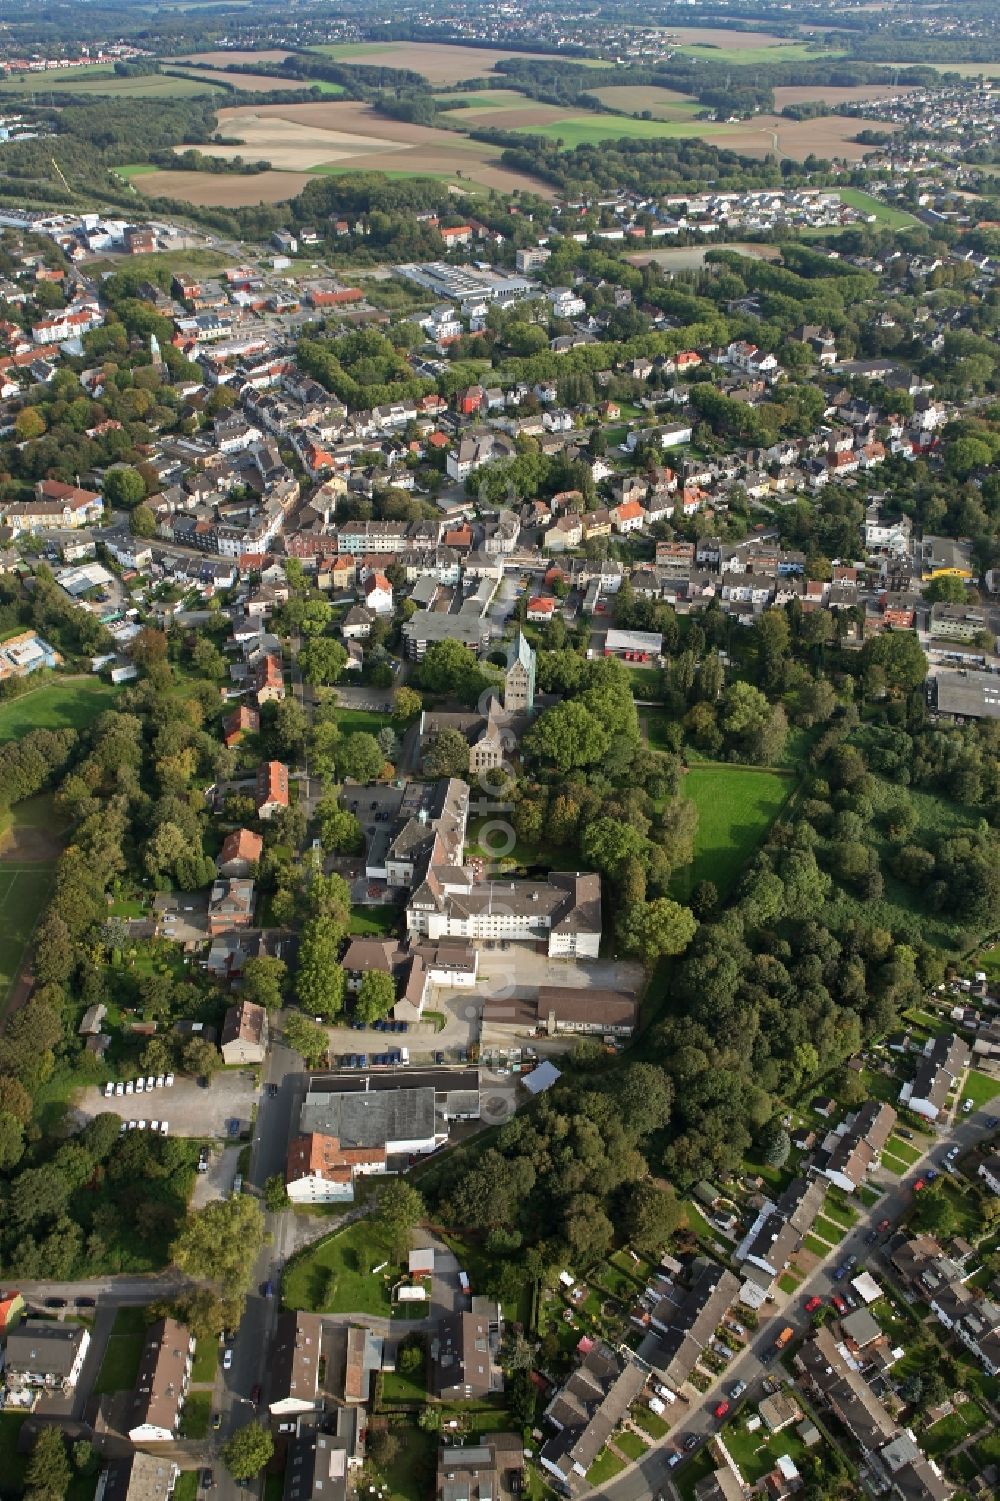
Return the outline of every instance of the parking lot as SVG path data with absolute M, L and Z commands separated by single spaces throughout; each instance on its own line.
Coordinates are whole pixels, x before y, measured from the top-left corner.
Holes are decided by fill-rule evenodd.
M 178 1076 L 172 1087 L 157 1088 L 148 1093 L 104 1097 L 103 1086 L 85 1090 L 77 1107 L 77 1113 L 85 1120 L 102 1113 L 114 1112 L 123 1120 L 168 1120 L 170 1135 L 233 1139 L 228 1123 L 237 1119 L 243 1132 L 249 1129 L 252 1107 L 257 1097 L 252 1072 L 233 1068 L 216 1074 L 207 1088 L 201 1087 L 194 1078 Z
M 511 943 L 507 949 L 480 949 L 479 979 L 474 992 L 479 997 L 516 996 L 534 1000 L 541 985 L 559 985 L 581 990 L 597 988 L 621 990 L 634 995 L 640 988 L 643 976 L 642 967 L 632 961 L 615 959 L 556 959 L 534 952 L 530 945 Z M 456 992 L 450 991 L 444 994 L 450 1004 Z
M 211 1149 L 207 1172 L 197 1174 L 190 1207 L 197 1209 L 211 1202 L 228 1197 L 231 1191 L 237 1170 L 240 1150 L 239 1144 Z

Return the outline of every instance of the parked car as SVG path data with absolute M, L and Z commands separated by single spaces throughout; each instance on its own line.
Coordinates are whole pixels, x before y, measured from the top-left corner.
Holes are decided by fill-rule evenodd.
M 813 1313 L 822 1306 L 822 1300 L 818 1295 L 814 1295 L 805 1302 L 804 1311 L 809 1314 Z
M 913 1137 L 912 1132 L 903 1128 L 897 1128 L 897 1134 L 902 1138 L 908 1141 L 912 1141 Z
M 45 1298 L 45 1307 L 58 1309 L 67 1307 L 67 1300 L 56 1297 Z
M 991 1116 L 986 1119 L 985 1124 L 987 1128 L 992 1130 L 1000 1126 L 1000 1117 L 995 1116 Z
M 921 1191 L 927 1186 L 925 1179 L 921 1177 L 917 1179 L 913 1186 L 915 1194 Z
M 231 1347 L 227 1347 L 223 1356 L 223 1368 L 226 1372 L 231 1369 L 233 1361 L 233 1350 Z
M 77 1296 L 74 1301 L 77 1307 L 84 1308 L 92 1308 L 96 1306 L 96 1299 L 86 1296 Z
M 879 1235 L 883 1235 L 889 1231 L 891 1227 L 891 1220 L 887 1217 L 880 1221 L 876 1228 Z
M 731 1401 L 738 1401 L 746 1391 L 747 1387 L 745 1382 L 741 1380 L 734 1383 L 730 1390 L 730 1397 Z
M 120 1081 L 115 1084 L 114 1089 L 115 1095 L 119 1097 L 123 1095 L 125 1091 L 125 1083 Z
M 970 1097 L 963 1102 L 963 1113 L 968 1114 L 974 1110 L 974 1100 Z
M 868 1245 L 874 1245 L 878 1239 L 878 1234 L 876 1230 L 872 1229 L 865 1236 L 865 1243 Z
M 439 1066 L 444 1065 L 445 1061 L 445 1054 L 441 1051 L 436 1051 L 434 1055 L 434 1063 Z
M 844 1266 L 850 1271 L 857 1263 L 858 1259 L 856 1255 L 852 1254 L 845 1259 Z
M 683 1444 L 683 1448 L 685 1452 L 689 1453 L 699 1446 L 701 1440 L 701 1436 L 695 1433 L 690 1433 L 685 1438 Z
M 124 1093 L 127 1095 L 132 1095 L 135 1087 L 132 1080 L 126 1080 L 124 1087 Z
M 273 1295 L 273 1285 L 271 1281 L 267 1280 L 262 1285 L 261 1291 L 263 1296 L 270 1299 Z
M 201 1472 L 201 1485 L 206 1490 L 211 1490 L 214 1486 L 214 1471 L 210 1468 L 204 1468 Z
M 268 1097 L 273 1098 L 277 1096 L 279 1091 L 278 1084 L 274 1082 L 269 1082 L 267 1088 Z
M 165 1084 L 165 1075 L 161 1074 L 156 1077 L 155 1084 L 157 1088 L 162 1088 Z
M 174 1083 L 175 1077 L 173 1073 L 168 1072 L 165 1077 L 165 1087 L 171 1087 Z
M 843 1297 L 838 1294 L 834 1294 L 831 1299 L 832 1304 L 841 1315 L 847 1311 L 847 1305 Z
M 212 1421 L 212 1427 L 214 1431 L 218 1431 L 221 1427 L 222 1423 L 222 1413 L 218 1411 L 213 1414 Z
M 925 1173 L 926 1181 L 929 1183 L 934 1181 L 939 1174 L 937 1170 L 933 1168 L 928 1168 Z
M 730 1402 L 723 1400 L 716 1404 L 713 1410 L 713 1416 L 718 1420 L 723 1420 L 730 1413 Z
M 105 1086 L 104 1091 L 104 1097 L 106 1098 L 114 1094 L 115 1086 L 114 1081 L 108 1081 Z

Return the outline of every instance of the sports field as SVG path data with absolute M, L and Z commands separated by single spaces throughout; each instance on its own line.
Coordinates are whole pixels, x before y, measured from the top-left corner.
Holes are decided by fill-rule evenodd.
M 36 922 L 43 909 L 52 879 L 54 869 L 48 864 L 21 865 L 7 862 L 0 858 L 0 1017 L 3 1014 L 12 985 L 20 971 L 23 954 Z
M 672 884 L 678 897 L 686 897 L 701 880 L 713 881 L 723 896 L 729 891 L 743 866 L 759 845 L 794 787 L 794 776 L 790 773 L 719 763 L 704 763 L 694 765 L 681 781 L 681 792 L 697 806 L 699 818 L 694 860 L 676 876 Z
M 84 728 L 103 710 L 111 707 L 118 689 L 94 677 L 51 679 L 40 687 L 0 705 L 0 743 L 19 738 L 34 729 Z

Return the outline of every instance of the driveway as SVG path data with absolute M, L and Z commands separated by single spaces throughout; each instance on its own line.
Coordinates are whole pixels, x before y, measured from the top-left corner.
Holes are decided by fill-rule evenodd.
M 211 1202 L 229 1197 L 237 1171 L 240 1145 L 233 1145 L 210 1151 L 208 1171 L 197 1175 L 191 1199 L 191 1208 L 199 1209 Z
M 156 1089 L 148 1094 L 104 1097 L 103 1088 L 89 1088 L 84 1091 L 75 1108 L 76 1116 L 84 1121 L 102 1113 L 114 1113 L 124 1120 L 168 1120 L 169 1134 L 192 1137 L 216 1136 L 233 1141 L 226 1124 L 233 1119 L 239 1120 L 241 1133 L 249 1130 L 252 1108 L 258 1097 L 251 1070 L 233 1069 L 216 1073 L 207 1089 L 200 1087 L 194 1078 L 179 1077 L 172 1087 Z

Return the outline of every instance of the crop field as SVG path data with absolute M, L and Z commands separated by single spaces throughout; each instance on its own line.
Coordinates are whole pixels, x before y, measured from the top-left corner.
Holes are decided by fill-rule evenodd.
M 821 101 L 833 108 L 845 104 L 854 104 L 874 99 L 899 98 L 913 91 L 914 85 L 877 85 L 840 86 L 825 84 L 776 86 L 774 90 L 775 110 L 779 113 L 788 106 Z
M 744 65 L 815 59 L 818 55 L 829 56 L 842 55 L 837 51 L 830 51 L 815 43 L 775 35 L 770 33 L 706 27 L 669 27 L 668 35 L 684 53 L 707 60 Z
M 144 172 L 135 178 L 134 187 L 151 197 L 165 197 L 204 206 L 235 207 L 272 202 L 282 202 L 297 196 L 310 179 L 306 173 L 271 171 L 248 176 L 162 170 L 157 169 L 150 173 Z
M 531 100 L 516 90 L 484 90 L 461 94 L 445 94 L 438 97 L 438 101 L 450 121 L 459 129 L 486 125 L 504 129 L 514 129 L 520 127 L 538 127 L 557 122 L 570 116 L 571 110 Z M 455 100 L 468 100 L 467 107 L 448 110 L 448 103 Z
M 802 161 L 810 154 L 826 157 L 839 156 L 851 161 L 859 160 L 876 148 L 862 146 L 852 139 L 870 123 L 883 132 L 898 128 L 887 122 L 874 122 L 834 115 L 803 121 L 793 121 L 777 115 L 767 114 L 742 122 L 703 122 L 691 119 L 649 120 L 607 115 L 576 116 L 536 128 L 536 132 L 562 141 L 566 149 L 625 137 L 635 139 L 703 138 L 722 149 L 728 149 L 749 157 L 763 158 L 770 153 Z
M 211 81 L 163 74 L 152 74 L 133 77 L 120 77 L 108 68 L 80 68 L 66 71 L 13 77 L 0 83 L 0 96 L 35 96 L 37 102 L 43 102 L 49 95 L 62 94 L 96 95 L 155 99 L 191 97 L 201 94 L 216 94 L 220 91 Z
M 520 190 L 545 191 L 535 180 L 499 165 L 497 149 L 471 140 L 459 132 L 410 124 L 380 116 L 367 105 L 357 101 L 235 107 L 219 110 L 219 130 L 227 137 L 240 139 L 240 146 L 202 145 L 202 151 L 228 158 L 238 155 L 270 161 L 277 174 L 296 174 L 333 164 L 343 169 L 393 172 L 402 175 L 436 175 L 506 191 Z M 137 184 L 146 192 L 168 191 L 199 203 L 251 203 L 291 196 L 305 184 L 300 182 L 285 193 L 260 191 L 261 178 L 218 179 L 217 196 L 196 196 L 179 182 L 161 188 L 149 177 Z M 190 184 L 201 192 L 203 184 Z
M 317 81 L 306 81 L 281 77 L 274 77 L 264 74 L 241 73 L 207 68 L 199 68 L 184 75 L 195 80 L 204 79 L 211 83 L 238 88 L 247 93 L 303 89 L 312 86 L 321 86 L 324 92 L 343 93 L 343 86 L 335 84 L 322 85 Z
M 492 73 L 496 62 L 516 58 L 536 58 L 543 55 L 498 48 L 465 47 L 460 44 L 405 42 L 328 44 L 309 49 L 346 64 L 357 64 L 409 70 L 420 73 L 432 84 L 448 85 L 458 83 L 470 78 L 487 76 Z
M 920 222 L 913 215 L 904 210 L 898 209 L 884 203 L 868 194 L 864 190 L 852 188 L 840 188 L 840 194 L 843 202 L 863 212 L 875 214 L 879 224 L 895 229 L 910 227 Z
M 628 115 L 647 111 L 657 120 L 677 120 L 690 119 L 702 108 L 696 100 L 680 92 L 651 85 L 612 85 L 593 90 L 594 94 L 607 106 Z
M 794 787 L 794 777 L 779 772 L 717 763 L 702 763 L 694 766 L 682 780 L 681 792 L 694 802 L 699 816 L 694 859 L 679 875 L 674 884 L 681 896 L 687 896 L 701 880 L 713 881 L 723 897 L 737 877 L 743 865 L 759 845 Z
M 166 60 L 170 62 L 203 64 L 211 66 L 225 67 L 232 64 L 239 65 L 281 62 L 291 54 L 285 49 L 239 50 L 218 49 L 204 52 L 188 53 Z

